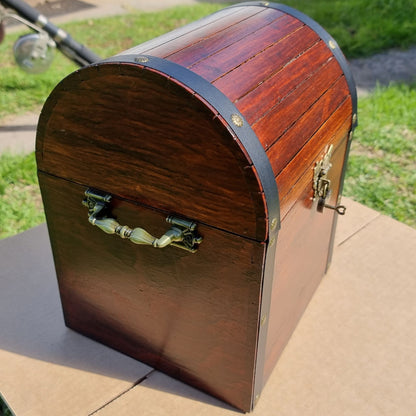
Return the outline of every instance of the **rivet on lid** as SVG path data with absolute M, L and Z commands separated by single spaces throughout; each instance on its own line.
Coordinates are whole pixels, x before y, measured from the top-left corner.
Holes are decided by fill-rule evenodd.
M 234 125 L 236 125 L 238 127 L 242 127 L 244 123 L 243 124 L 243 120 L 241 116 L 237 114 L 232 114 L 231 117 L 231 119 Z
M 140 63 L 145 63 L 149 61 L 149 58 L 145 56 L 139 56 L 135 58 L 135 62 Z

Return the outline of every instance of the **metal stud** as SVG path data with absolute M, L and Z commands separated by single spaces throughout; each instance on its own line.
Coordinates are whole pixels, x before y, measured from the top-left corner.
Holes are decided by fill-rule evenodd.
M 232 114 L 231 116 L 231 120 L 235 126 L 236 125 L 238 127 L 242 127 L 244 123 L 243 124 L 243 120 L 241 116 L 237 114 Z
M 139 56 L 134 59 L 136 61 L 134 62 L 141 63 L 145 63 L 149 61 L 149 58 L 145 56 Z

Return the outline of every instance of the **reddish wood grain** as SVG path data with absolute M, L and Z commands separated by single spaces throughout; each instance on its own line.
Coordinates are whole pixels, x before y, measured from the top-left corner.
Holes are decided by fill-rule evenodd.
M 174 30 L 154 39 L 132 48 L 124 52 L 128 54 L 150 54 L 153 56 L 166 57 L 179 51 L 188 48 L 212 37 L 217 37 L 220 33 L 224 36 L 230 35 L 228 28 L 232 27 L 237 24 L 258 14 L 264 12 L 264 9 L 254 6 L 241 8 L 236 7 L 225 9 L 183 27 Z
M 258 53 L 242 65 L 237 67 L 222 77 L 216 80 L 213 84 L 226 95 L 233 102 L 245 95 L 267 80 L 282 68 L 314 44 L 319 39 L 316 33 L 306 26 L 304 26 L 297 31 L 283 38 L 266 49 Z M 263 96 L 263 103 L 260 107 L 267 103 Z M 270 104 L 274 103 L 275 97 Z M 299 75 L 303 75 L 300 70 Z M 294 77 L 287 77 L 290 79 Z
M 284 16 L 284 14 L 275 10 L 255 8 L 250 16 L 245 14 L 247 18 L 233 24 L 232 19 L 223 26 L 223 30 L 219 30 L 211 36 L 196 42 L 189 43 L 189 46 L 173 54 L 166 54 L 165 57 L 170 60 L 186 67 L 190 67 L 194 65 L 198 62 L 207 58 L 211 59 L 210 56 L 230 47 L 234 49 L 236 45 L 248 36 L 253 36 L 253 34 L 258 32 L 259 28 L 269 25 L 271 22 L 275 22 Z
M 272 72 L 278 65 L 274 66 L 273 62 L 270 62 L 269 67 L 271 76 L 237 101 L 236 105 L 242 113 L 249 123 L 253 123 L 259 119 L 270 110 L 270 108 L 276 105 L 281 101 L 300 84 L 315 73 L 319 72 L 321 68 L 328 60 L 333 58 L 331 53 L 323 41 L 319 41 L 307 50 L 296 59 L 287 59 L 280 71 L 276 72 Z M 296 38 L 296 42 L 302 42 L 302 38 Z M 233 93 L 233 97 L 239 94 Z M 289 56 L 291 56 L 290 52 L 288 51 Z M 232 84 L 230 80 L 229 84 Z
M 266 361 L 264 369 L 264 382 L 268 378 L 276 362 L 283 350 L 326 270 L 333 221 L 334 211 L 326 209 L 320 214 L 316 209 L 316 202 L 311 201 L 312 193 L 309 180 L 306 183 L 291 210 L 283 219 L 276 250 L 275 275 L 273 285 L 266 351 Z M 344 138 L 337 147 L 331 160 L 333 164 L 328 175 L 332 185 L 332 194 L 328 199 L 328 203 L 334 205 L 337 200 L 346 147 L 346 139 Z
M 315 73 L 309 78 L 303 82 L 284 99 L 276 105 L 271 107 L 268 112 L 258 121 L 252 125 L 253 129 L 266 150 L 304 113 L 308 110 L 311 105 L 342 75 L 341 69 L 335 60 L 330 60 L 320 71 Z
M 302 114 L 290 128 L 268 149 L 267 153 L 272 165 L 272 169 L 277 177 L 281 170 L 287 166 L 289 162 L 300 150 L 308 141 L 314 138 L 316 142 L 324 142 L 322 135 L 314 136 L 315 132 L 324 124 L 328 122 L 334 115 L 334 119 L 346 120 L 351 117 L 351 101 L 349 98 L 349 91 L 344 77 L 341 77 L 314 103 L 306 113 Z M 333 122 L 324 127 L 326 134 L 337 131 L 340 125 Z M 296 163 L 300 167 L 307 165 L 308 159 L 297 159 Z M 281 189 L 281 195 L 286 194 Z M 346 105 L 341 106 L 342 102 Z
M 193 94 L 156 73 L 140 69 L 140 66 L 107 64 L 96 68 L 92 67 L 64 81 L 54 94 L 41 117 L 38 135 L 37 154 L 39 169 L 80 184 L 88 185 L 133 200 L 138 200 L 150 206 L 198 220 L 241 235 L 262 240 L 266 238 L 266 217 L 263 199 L 255 171 L 221 119 L 215 118 L 210 109 Z
M 67 325 L 76 330 L 194 385 L 242 409 L 249 410 L 255 359 L 259 301 L 263 266 L 264 244 L 200 225 L 197 229 L 204 239 L 197 253 L 193 254 L 174 247 L 161 249 L 133 244 L 116 236 L 106 234 L 88 223 L 87 210 L 81 203 L 86 188 L 45 174 L 39 174 L 45 205 L 49 207 L 47 214 L 49 230 L 57 268 L 59 287 Z M 159 237 L 169 228 L 165 220 L 165 214 L 114 198 L 110 211 L 123 225 L 140 226 Z
M 260 28 L 256 31 L 248 34 L 239 42 L 222 49 L 216 53 L 211 55 L 205 59 L 199 61 L 193 65 L 189 66 L 191 70 L 211 82 L 240 65 L 252 57 L 257 53 L 266 48 L 279 39 L 284 37 L 303 26 L 303 24 L 290 16 L 287 15 L 280 18 L 268 25 Z

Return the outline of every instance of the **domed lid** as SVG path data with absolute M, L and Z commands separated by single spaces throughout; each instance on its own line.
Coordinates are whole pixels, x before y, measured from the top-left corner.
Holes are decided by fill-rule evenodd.
M 268 221 L 270 206 L 275 212 L 278 201 L 276 184 L 267 158 L 257 138 L 236 108 L 214 87 L 195 74 L 175 64 L 154 57 L 151 62 L 125 56 L 82 69 L 70 75 L 58 85 L 47 100 L 40 118 L 37 137 L 37 158 L 39 170 L 72 182 L 91 187 L 164 211 L 183 216 L 232 233 L 262 241 L 268 239 Z

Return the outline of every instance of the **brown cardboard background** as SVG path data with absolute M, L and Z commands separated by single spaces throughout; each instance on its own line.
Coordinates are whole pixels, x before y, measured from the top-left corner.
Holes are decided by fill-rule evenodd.
M 64 325 L 51 253 L 45 224 L 15 237 L 0 241 L 0 392 L 18 415 L 81 415 L 88 414 L 134 385 L 137 381 L 151 370 L 149 367 L 90 340 L 68 329 Z

